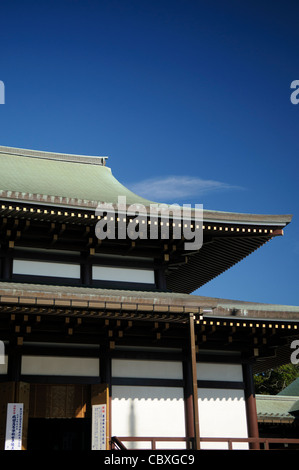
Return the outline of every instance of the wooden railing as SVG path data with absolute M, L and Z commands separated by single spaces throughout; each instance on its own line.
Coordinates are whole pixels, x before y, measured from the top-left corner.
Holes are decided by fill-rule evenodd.
M 239 448 L 260 450 L 289 449 L 299 449 L 299 439 L 277 438 L 270 438 L 264 437 L 262 438 L 200 438 L 200 443 L 203 444 L 202 449 L 205 450 L 204 443 L 220 444 L 219 449 L 233 450 Z M 149 443 L 150 447 L 145 446 L 144 450 L 157 450 L 157 443 L 161 443 L 165 442 L 170 443 L 175 443 L 180 442 L 185 443 L 185 447 L 182 446 L 182 448 L 193 450 L 194 446 L 192 438 L 158 437 L 119 437 L 113 436 L 111 439 L 111 449 L 124 450 L 128 450 L 124 443 L 130 442 L 133 443 Z M 209 446 L 205 449 L 216 449 L 216 446 Z M 241 447 L 236 444 L 248 444 Z M 159 446 L 159 450 L 163 450 L 163 446 Z M 166 449 L 170 450 L 169 445 Z M 141 450 L 138 445 L 138 450 Z
M 115 436 L 113 436 L 110 441 L 111 449 L 118 450 L 126 450 L 126 448 L 122 442 Z

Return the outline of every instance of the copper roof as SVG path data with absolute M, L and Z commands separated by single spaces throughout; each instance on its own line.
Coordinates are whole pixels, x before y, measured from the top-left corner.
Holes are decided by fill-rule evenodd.
M 113 175 L 110 168 L 106 167 L 106 157 L 77 155 L 21 149 L 10 147 L 0 146 L 0 198 L 7 200 L 58 205 L 66 207 L 75 206 L 94 210 L 100 202 L 115 204 L 118 202 L 118 196 L 125 196 L 128 204 L 140 204 L 147 207 L 155 202 L 136 195 L 117 180 Z M 204 218 L 205 222 L 277 226 L 283 227 L 291 221 L 292 216 L 288 214 L 279 215 L 238 213 L 232 212 L 204 210 Z

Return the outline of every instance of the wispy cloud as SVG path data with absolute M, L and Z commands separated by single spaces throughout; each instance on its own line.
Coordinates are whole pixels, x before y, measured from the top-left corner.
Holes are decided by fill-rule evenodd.
M 177 200 L 197 196 L 201 196 L 211 192 L 238 189 L 242 189 L 241 187 L 228 184 L 223 182 L 212 180 L 205 180 L 200 178 L 189 176 L 168 176 L 166 177 L 160 177 L 147 179 L 135 184 L 127 185 L 132 191 L 139 195 L 151 200 L 162 201 L 164 202 Z

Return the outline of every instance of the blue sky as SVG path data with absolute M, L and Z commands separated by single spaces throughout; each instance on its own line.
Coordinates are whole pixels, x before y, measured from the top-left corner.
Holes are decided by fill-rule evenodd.
M 293 221 L 285 230 L 285 235 L 276 239 L 196 292 L 201 295 L 260 302 L 299 305 L 298 284 L 299 240 L 298 162 L 299 146 L 299 106 L 291 103 L 291 82 L 299 79 L 299 5 L 297 1 L 261 1 L 125 0 L 80 0 L 40 1 L 0 0 L 0 79 L 5 85 L 5 104 L 0 106 L 0 145 L 50 151 L 109 156 L 108 164 L 117 178 L 128 187 L 155 200 L 178 203 L 201 204 L 207 209 L 252 213 L 293 214 Z

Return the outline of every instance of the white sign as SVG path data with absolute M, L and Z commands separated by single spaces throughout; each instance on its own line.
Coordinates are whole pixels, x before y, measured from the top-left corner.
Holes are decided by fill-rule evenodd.
M 106 404 L 101 404 L 99 405 L 93 405 L 92 408 L 92 450 L 106 450 Z
M 5 443 L 5 450 L 22 450 L 22 436 L 23 414 L 23 403 L 8 403 L 7 408 L 6 436 Z

